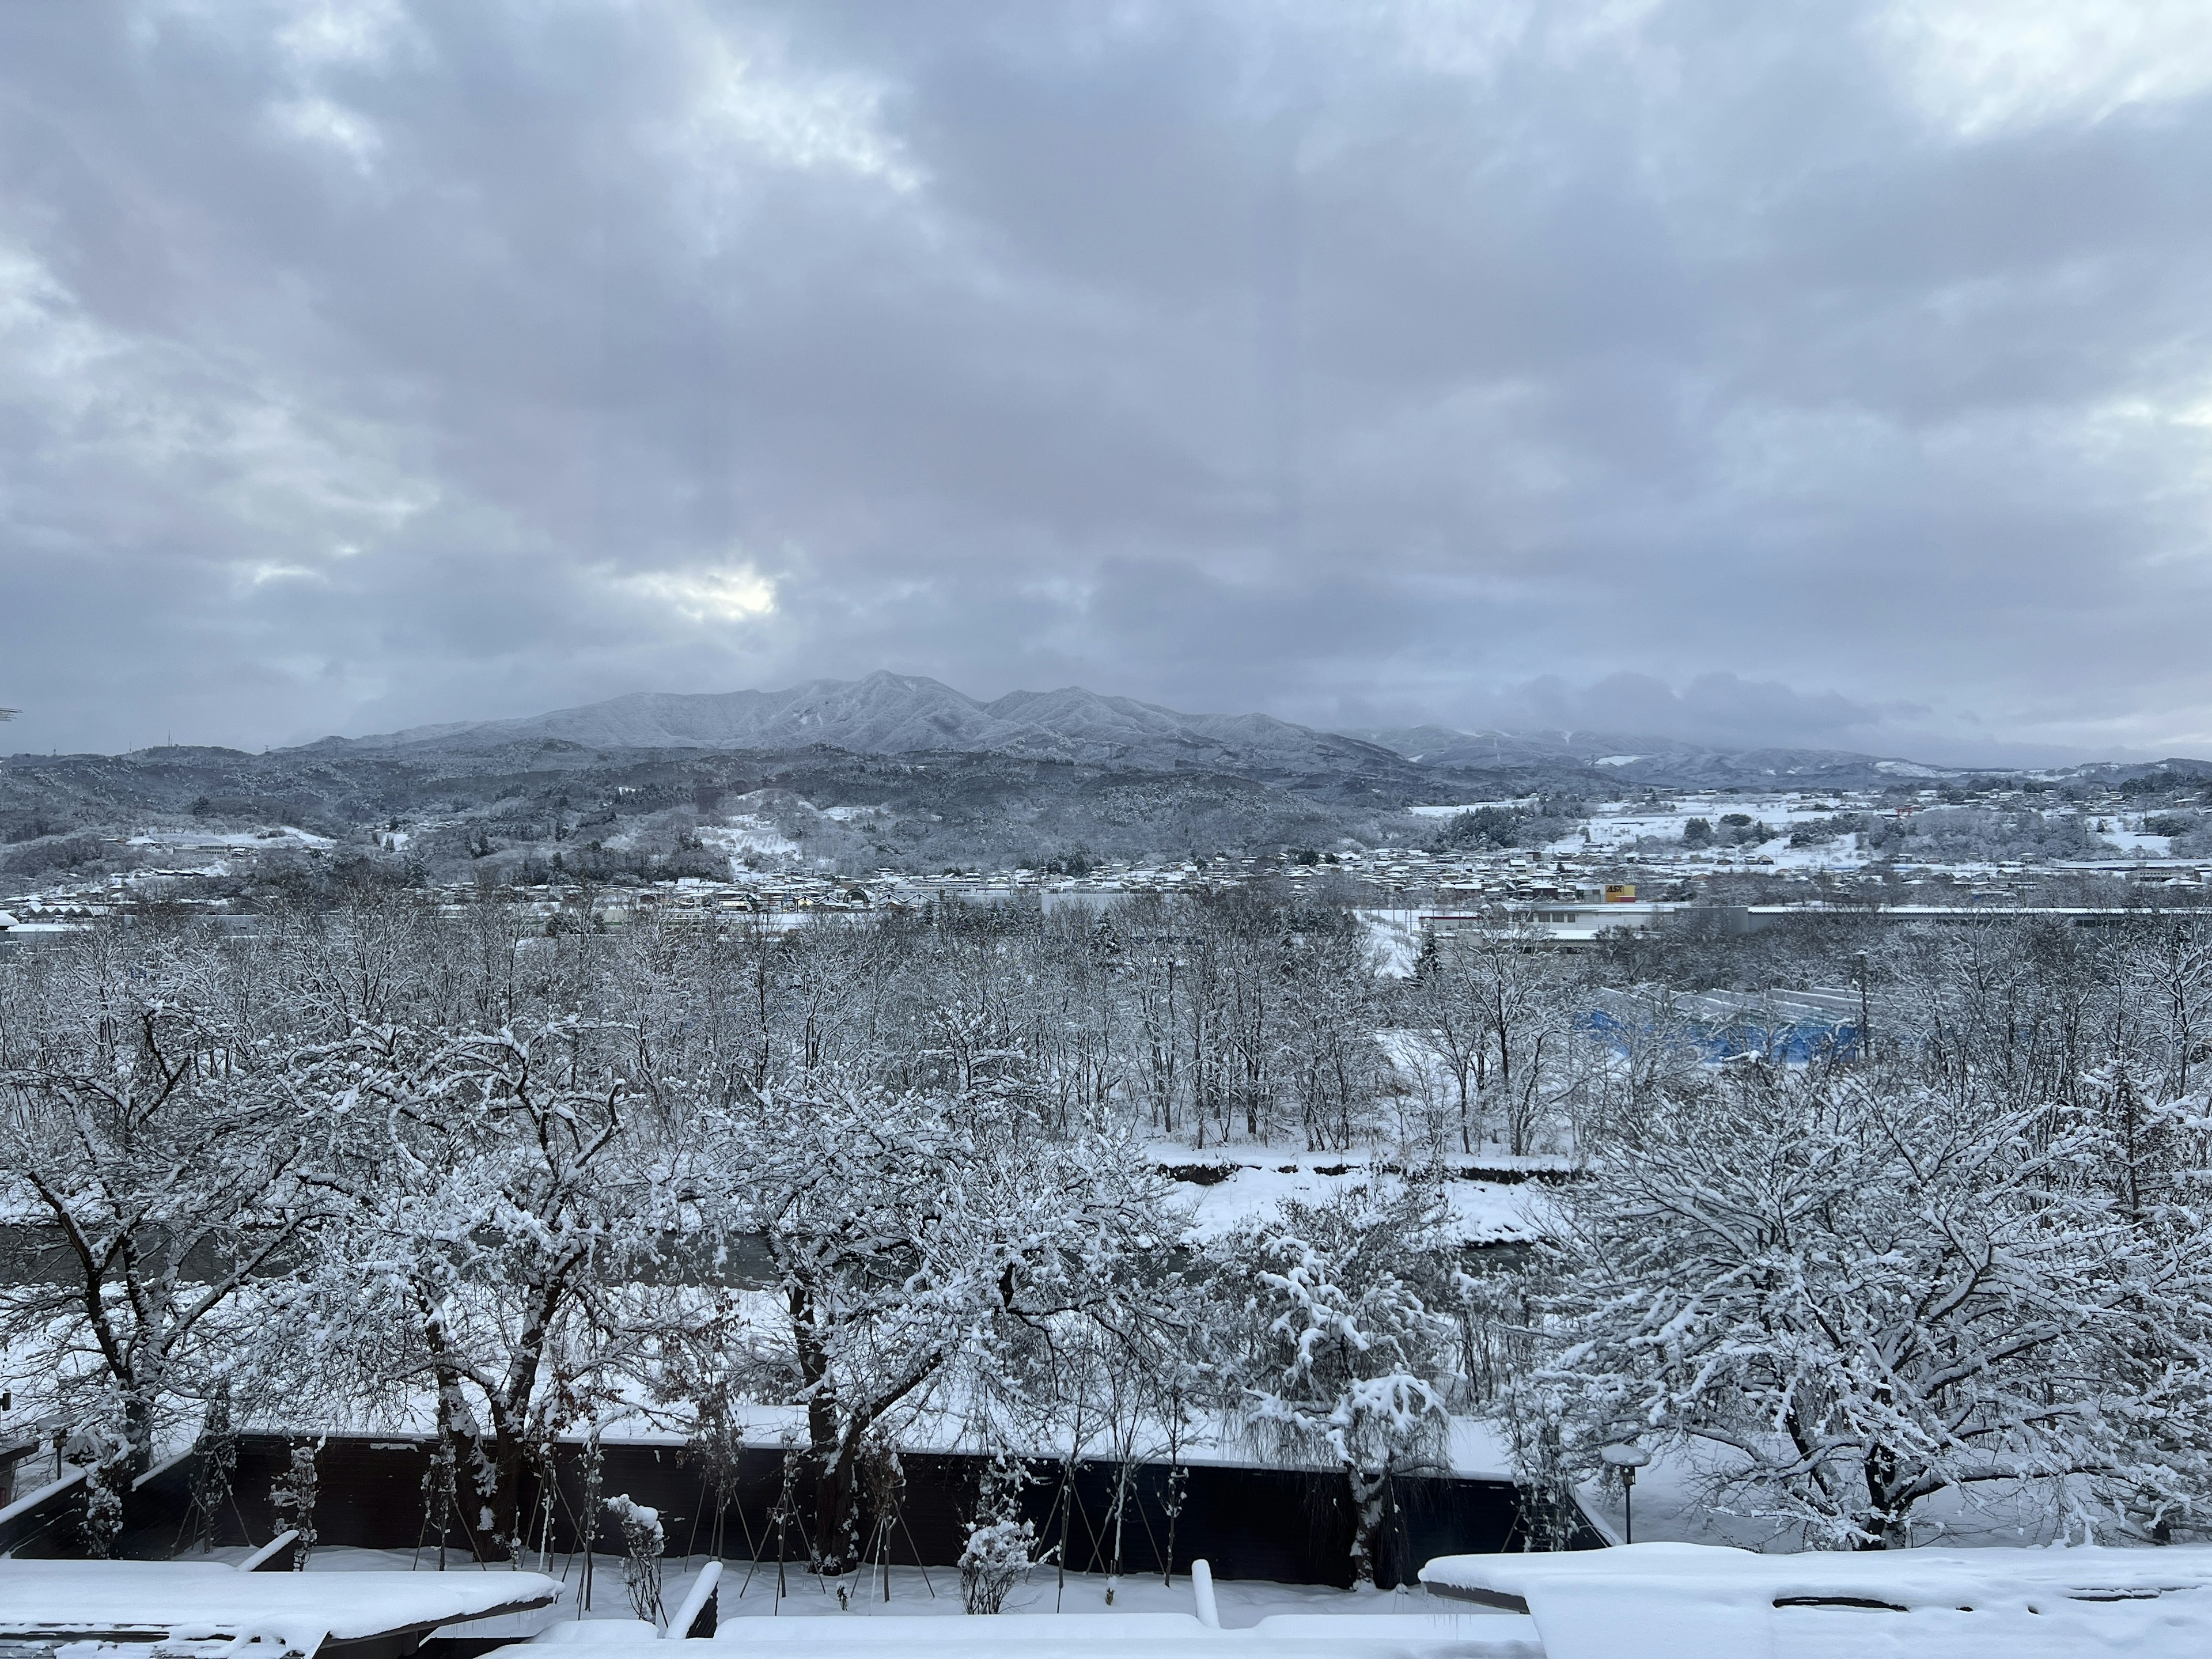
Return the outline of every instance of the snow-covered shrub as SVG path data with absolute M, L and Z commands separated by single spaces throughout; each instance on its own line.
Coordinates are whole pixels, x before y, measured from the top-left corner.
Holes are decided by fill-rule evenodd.
M 1031 1568 L 1035 1536 L 1032 1522 L 1004 1520 L 971 1528 L 958 1562 L 966 1612 L 971 1614 L 996 1614 L 1002 1611 L 1006 1597 Z
M 580 1458 L 578 1472 L 580 1500 L 578 1513 L 583 1517 L 596 1517 L 605 1512 L 601 1499 L 605 1472 L 604 1446 L 597 1431 L 586 1435 Z M 580 1542 L 584 1556 L 580 1587 L 580 1601 L 583 1609 L 591 1610 L 599 1530 L 597 1519 L 587 1519 L 580 1528 Z
M 996 1614 L 1003 1611 L 1007 1596 L 1034 1565 L 1035 1535 L 1033 1522 L 1018 1517 L 1019 1495 L 1026 1474 L 1018 1465 L 1000 1457 L 985 1469 L 980 1481 L 976 1506 L 958 1562 L 965 1611 L 970 1614 Z
M 873 1439 L 860 1455 L 859 1465 L 860 1495 L 857 1510 L 866 1528 L 854 1557 L 856 1565 L 864 1565 L 872 1555 L 884 1567 L 882 1586 L 884 1599 L 890 1600 L 889 1553 L 894 1529 L 899 1522 L 907 1480 L 902 1459 L 896 1446 L 885 1440 Z
M 626 1494 L 618 1493 L 605 1500 L 605 1510 L 616 1520 L 624 1545 L 623 1573 L 625 1588 L 636 1617 L 659 1626 L 666 1621 L 662 1596 L 660 1559 L 665 1553 L 665 1540 L 658 1510 L 635 1503 Z
M 1437 1380 L 1449 1368 L 1455 1330 L 1429 1303 L 1440 1295 L 1435 1252 L 1439 1205 L 1435 1193 L 1418 1188 L 1395 1192 L 1363 1185 L 1322 1204 L 1285 1203 L 1279 1224 L 1252 1227 L 1224 1242 L 1212 1289 L 1225 1302 L 1219 1328 L 1229 1336 L 1224 1374 L 1238 1384 L 1246 1419 L 1262 1443 L 1293 1455 L 1325 1455 L 1344 1469 L 1354 1506 L 1354 1577 L 1376 1582 L 1395 1474 L 1436 1463 L 1448 1422 Z
M 87 1468 L 84 1483 L 82 1533 L 87 1555 L 94 1559 L 105 1559 L 112 1555 L 124 1527 L 122 1492 L 131 1480 L 130 1469 L 124 1459 L 112 1455 L 99 1458 Z
M 704 1396 L 697 1399 L 692 1433 L 679 1453 L 680 1461 L 696 1466 L 714 1510 L 708 1549 L 716 1559 L 722 1555 L 726 1512 L 737 1497 L 742 1478 L 745 1445 L 742 1425 L 732 1413 L 726 1382 L 718 1377 L 699 1392 Z
M 423 1511 L 422 1534 L 425 1537 L 434 1535 L 439 1542 L 439 1570 L 444 1571 L 447 1541 L 459 1507 L 459 1485 L 458 1456 L 452 1437 L 442 1433 L 435 1438 L 421 1482 Z
M 315 1515 L 319 1482 L 318 1455 L 323 1442 L 301 1439 L 292 1443 L 287 1468 L 271 1486 L 271 1504 L 280 1525 L 288 1527 L 297 1534 L 292 1553 L 293 1570 L 304 1571 L 317 1538 Z

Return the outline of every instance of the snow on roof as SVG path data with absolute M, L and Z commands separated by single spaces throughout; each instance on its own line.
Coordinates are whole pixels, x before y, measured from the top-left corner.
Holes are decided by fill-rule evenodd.
M 375 1571 L 344 1574 L 243 1573 L 228 1565 L 200 1563 L 0 1559 L 0 1638 L 63 1634 L 90 1638 L 156 1630 L 184 1641 L 251 1634 L 276 1638 L 297 1652 L 312 1655 L 325 1640 L 344 1642 L 429 1630 L 456 1620 L 550 1604 L 562 1594 L 557 1581 L 536 1572 L 422 1573 Z
M 1917 1550 L 1772 1555 L 1699 1545 L 1655 1543 L 1566 1554 L 1459 1555 L 1431 1560 L 1419 1575 L 1431 1592 L 1529 1612 L 1548 1659 L 1765 1659 L 1783 1652 L 1801 1659 L 2085 1659 L 2096 1654 L 2170 1659 L 2212 1652 L 2212 1547 Z

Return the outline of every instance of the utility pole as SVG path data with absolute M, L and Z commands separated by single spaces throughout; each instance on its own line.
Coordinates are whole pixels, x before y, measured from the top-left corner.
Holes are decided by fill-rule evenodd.
M 1861 1018 L 1858 1034 L 1859 1056 L 1863 1060 L 1871 1060 L 1870 1003 L 1869 990 L 1869 965 L 1867 951 L 1862 951 L 1856 953 L 1856 963 L 1861 1006 Z

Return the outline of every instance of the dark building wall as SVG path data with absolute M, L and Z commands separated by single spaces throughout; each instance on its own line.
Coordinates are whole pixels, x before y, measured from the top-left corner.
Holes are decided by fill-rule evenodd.
M 1193 1559 L 1206 1558 L 1218 1577 L 1345 1585 L 1352 1581 L 1352 1511 L 1345 1479 L 1335 1472 L 1186 1465 L 1179 1515 L 1169 1514 L 1176 1483 L 1165 1464 L 1132 1465 L 1121 1533 L 1124 1573 L 1187 1572 Z M 425 1519 L 431 1443 L 404 1438 L 331 1436 L 319 1453 L 316 1523 L 319 1545 L 425 1551 L 426 1564 L 441 1545 Z M 1387 1583 L 1410 1578 L 1421 1562 L 1441 1554 L 1530 1547 L 1530 1495 L 1510 1482 L 1421 1476 L 1398 1479 L 1379 1577 Z M 863 1538 L 868 1560 L 949 1569 L 959 1558 L 985 1460 L 974 1455 L 908 1454 L 887 1537 Z M 1071 1571 L 1103 1572 L 1112 1563 L 1115 1463 L 1030 1462 L 1022 1508 L 1043 1547 L 1064 1547 Z M 659 1510 L 670 1556 L 714 1553 L 716 1514 L 702 1469 L 677 1446 L 608 1443 L 603 1447 L 602 1498 L 620 1492 Z M 804 1468 L 793 1467 L 794 1501 L 784 1504 L 785 1454 L 763 1448 L 741 1454 L 736 1489 L 721 1516 L 721 1556 L 805 1564 L 810 1557 L 812 1492 Z M 218 1519 L 216 1542 L 259 1545 L 280 1531 L 270 1491 L 289 1463 L 290 1443 L 280 1436 L 241 1436 L 231 1497 Z M 190 1459 L 153 1478 L 132 1496 L 125 1553 L 166 1558 L 187 1543 Z M 550 1530 L 544 1527 L 544 1490 L 534 1483 L 524 1494 L 528 1545 L 565 1555 L 580 1547 L 584 1449 L 565 1443 L 557 1454 Z M 473 1559 L 472 1539 L 459 1516 L 443 1540 L 448 1562 Z M 593 1544 L 608 1553 L 621 1551 L 616 1529 L 601 1521 Z M 472 1510 L 463 1463 L 462 1508 Z

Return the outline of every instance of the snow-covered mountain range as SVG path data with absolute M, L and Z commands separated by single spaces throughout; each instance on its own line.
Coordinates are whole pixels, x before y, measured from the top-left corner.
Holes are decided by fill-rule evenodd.
M 643 693 L 521 719 L 428 726 L 352 740 L 328 739 L 324 746 L 460 752 L 555 739 L 594 749 L 702 749 L 787 751 L 820 744 L 863 754 L 982 753 L 1152 769 L 1278 768 L 1293 770 L 1402 769 L 1402 756 L 1361 738 L 1314 730 L 1262 714 L 1194 714 L 1073 687 L 1044 692 L 1017 691 L 987 703 L 929 678 L 878 672 L 857 681 L 818 680 L 782 690 L 690 695 Z
M 312 750 L 448 758 L 563 743 L 594 751 L 707 750 L 787 753 L 821 746 L 866 756 L 961 753 L 1156 771 L 1216 770 L 1278 781 L 1330 775 L 1382 787 L 1414 787 L 1424 775 L 1511 775 L 1531 781 L 1668 787 L 1784 787 L 1845 788 L 1966 778 L 1971 770 L 1847 751 L 1797 748 L 1735 749 L 1645 735 L 1579 732 L 1464 732 L 1435 725 L 1338 732 L 1319 730 L 1262 714 L 1196 714 L 1075 687 L 978 700 L 930 678 L 878 672 L 857 681 L 817 680 L 781 690 L 707 694 L 641 693 L 524 718 L 425 726 L 356 739 L 327 738 Z
M 866 811 L 865 856 L 902 867 L 983 865 L 1074 849 L 1112 858 L 1252 846 L 1371 844 L 1408 834 L 1404 809 L 1553 794 L 1592 801 L 1701 789 L 1846 791 L 1972 781 L 1968 771 L 1862 754 L 1796 749 L 1731 750 L 1668 739 L 1578 732 L 1459 732 L 1438 726 L 1333 733 L 1261 714 L 1195 714 L 1075 688 L 978 700 L 927 678 L 878 673 L 854 682 L 820 680 L 781 690 L 636 695 L 521 719 L 450 724 L 253 754 L 225 749 L 161 747 L 125 755 L 13 756 L 0 761 L 0 870 L 36 871 L 98 860 L 121 833 L 161 823 L 207 828 L 296 825 L 330 838 L 401 829 L 424 848 L 444 834 L 457 861 L 465 848 L 523 843 L 556 821 L 605 844 L 673 811 L 708 812 L 737 796 L 800 799 L 823 812 Z M 2148 773 L 2154 793 L 2199 792 L 2212 763 L 2170 761 L 2070 768 L 2043 777 L 2109 787 Z

